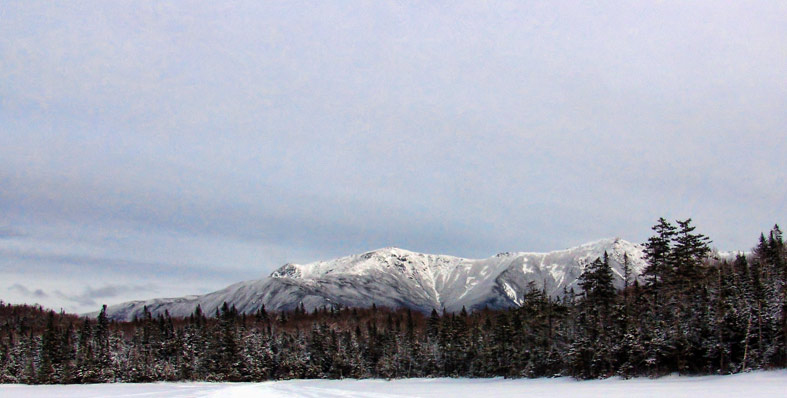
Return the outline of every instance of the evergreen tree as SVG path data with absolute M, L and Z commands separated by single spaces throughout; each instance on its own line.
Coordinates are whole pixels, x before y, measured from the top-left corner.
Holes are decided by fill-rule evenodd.
M 78 344 L 76 354 L 76 378 L 79 382 L 86 383 L 93 383 L 98 382 L 98 371 L 94 354 L 93 343 L 93 329 L 89 320 L 86 317 L 78 334 Z
M 106 314 L 107 305 L 103 305 L 101 310 L 96 320 L 96 324 L 93 336 L 93 344 L 95 355 L 95 370 L 98 380 L 104 382 L 113 380 L 112 364 L 111 361 L 110 341 L 109 320 Z
M 585 300 L 596 313 L 600 315 L 607 315 L 610 308 L 615 297 L 615 289 L 613 284 L 614 276 L 609 261 L 608 253 L 604 252 L 603 259 L 598 258 L 589 264 L 580 276 L 578 284 L 584 291 L 585 295 Z
M 645 244 L 645 258 L 647 261 L 647 265 L 643 272 L 649 287 L 653 288 L 654 300 L 658 304 L 658 294 L 663 282 L 669 281 L 672 275 L 673 270 L 672 253 L 672 245 L 673 239 L 676 233 L 676 227 L 663 218 L 659 218 L 657 222 L 652 228 L 655 233 Z
M 40 350 L 38 372 L 37 378 L 39 383 L 49 384 L 57 381 L 57 377 L 55 369 L 55 362 L 58 358 L 58 352 L 57 331 L 54 322 L 54 311 L 50 311 L 48 315 L 46 328 L 42 336 Z
M 692 289 L 700 282 L 703 274 L 702 268 L 705 260 L 710 252 L 710 239 L 701 234 L 694 233 L 695 227 L 691 225 L 691 218 L 682 221 L 678 220 L 678 227 L 677 231 L 673 236 L 673 245 L 670 256 L 674 265 L 675 279 L 673 282 L 684 289 Z

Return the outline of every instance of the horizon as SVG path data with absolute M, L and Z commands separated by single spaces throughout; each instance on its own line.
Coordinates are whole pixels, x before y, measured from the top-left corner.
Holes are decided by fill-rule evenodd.
M 287 262 L 273 269 L 270 273 L 259 278 L 235 281 L 228 285 L 221 287 L 215 291 L 207 292 L 200 294 L 188 294 L 180 296 L 164 297 L 157 297 L 137 298 L 111 304 L 103 303 L 99 303 L 97 309 L 80 312 L 71 314 L 82 316 L 90 316 L 97 315 L 100 311 L 102 306 L 112 307 L 114 305 L 136 302 L 142 302 L 159 299 L 174 299 L 209 294 L 238 283 L 248 282 L 270 278 L 271 274 L 288 265 L 305 266 L 323 262 L 358 256 L 369 253 L 391 250 L 400 250 L 416 254 L 435 256 L 455 257 L 464 260 L 484 260 L 498 256 L 502 254 L 523 255 L 547 255 L 579 248 L 607 241 L 617 242 L 622 241 L 637 246 L 641 246 L 644 244 L 629 241 L 619 237 L 611 237 L 594 240 L 566 248 L 548 251 L 509 251 L 501 252 L 485 257 L 470 258 L 466 257 L 460 257 L 447 253 L 430 253 L 413 251 L 405 248 L 390 246 L 343 255 L 335 258 L 317 260 L 305 263 L 297 263 Z M 751 254 L 751 250 L 720 251 L 712 247 L 710 255 L 716 254 L 739 255 L 743 255 L 747 256 Z M 13 303 L 6 302 L 6 304 L 17 304 L 39 306 L 46 310 L 55 311 L 55 308 L 48 307 L 37 302 Z M 61 307 L 59 313 L 65 310 Z

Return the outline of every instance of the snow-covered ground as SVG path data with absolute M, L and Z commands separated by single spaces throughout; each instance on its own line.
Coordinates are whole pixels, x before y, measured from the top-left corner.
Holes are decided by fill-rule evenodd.
M 46 397 L 75 398 L 120 398 L 133 397 L 156 398 L 162 397 L 183 398 L 276 398 L 359 397 L 380 398 L 403 397 L 448 397 L 452 398 L 511 397 L 584 397 L 622 398 L 641 397 L 694 398 L 711 397 L 715 398 L 738 397 L 787 397 L 787 370 L 724 376 L 686 377 L 673 376 L 656 379 L 643 378 L 630 380 L 610 379 L 605 380 L 577 381 L 569 378 L 508 380 L 502 379 L 414 379 L 389 381 L 377 380 L 305 380 L 253 383 L 179 383 L 40 386 L 0 385 L 0 398 L 42 398 Z

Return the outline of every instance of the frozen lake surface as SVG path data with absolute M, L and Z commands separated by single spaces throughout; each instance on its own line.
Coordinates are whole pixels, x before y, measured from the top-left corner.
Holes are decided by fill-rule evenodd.
M 166 383 L 144 384 L 115 384 L 46 386 L 0 385 L 0 398 L 47 398 L 51 397 L 68 398 L 164 398 L 205 398 L 324 397 L 366 397 L 370 398 L 417 397 L 479 398 L 484 397 L 575 397 L 579 398 L 592 397 L 617 398 L 644 397 L 691 398 L 712 397 L 716 398 L 731 397 L 787 397 L 787 371 L 781 370 L 725 376 L 684 377 L 672 376 L 656 379 L 641 378 L 630 380 L 611 379 L 586 381 L 578 381 L 568 378 L 544 379 L 414 379 L 389 381 L 377 380 L 301 380 L 255 383 Z

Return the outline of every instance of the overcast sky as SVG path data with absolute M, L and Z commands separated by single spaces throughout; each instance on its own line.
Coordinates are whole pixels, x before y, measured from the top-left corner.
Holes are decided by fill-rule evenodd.
M 286 262 L 304 263 L 389 246 L 470 257 L 487 257 L 501 251 L 548 251 L 612 236 L 643 243 L 657 217 L 689 218 L 723 250 L 751 249 L 760 233 L 787 219 L 787 3 L 778 1 L 456 2 L 315 1 L 311 2 L 236 1 L 166 2 L 143 1 L 49 2 L 0 0 L 0 299 L 84 312 L 124 300 L 209 292 L 236 281 L 261 277 Z

